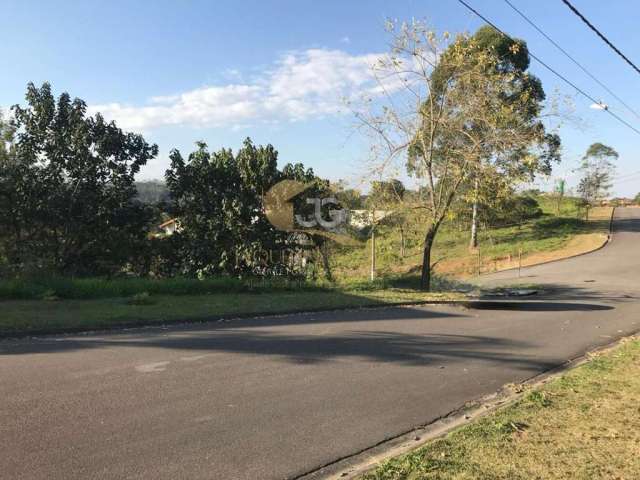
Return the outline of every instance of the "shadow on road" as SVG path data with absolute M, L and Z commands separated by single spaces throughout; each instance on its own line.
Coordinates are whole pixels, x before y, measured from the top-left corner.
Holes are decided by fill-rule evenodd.
M 422 366 L 433 364 L 439 365 L 472 359 L 494 363 L 501 363 L 525 370 L 537 370 L 550 368 L 553 364 L 522 353 L 533 346 L 529 343 L 494 337 L 465 335 L 439 334 L 419 335 L 386 331 L 358 331 L 337 335 L 289 335 L 265 331 L 227 330 L 193 333 L 188 335 L 121 339 L 72 339 L 56 342 L 31 343 L 11 348 L 1 347 L 3 354 L 50 353 L 91 348 L 137 348 L 141 347 L 196 351 L 200 354 L 211 352 L 222 352 L 276 357 L 287 362 L 299 364 L 314 364 L 348 358 L 361 358 L 367 360 Z
M 614 307 L 607 305 L 580 303 L 554 302 L 530 301 L 498 301 L 482 300 L 484 301 L 470 302 L 467 305 L 468 308 L 480 310 L 509 310 L 531 312 L 557 312 L 580 311 L 587 311 L 610 310 L 614 309 Z
M 527 350 L 537 347 L 533 343 L 489 336 L 401 332 L 394 331 L 394 325 L 374 323 L 401 320 L 415 322 L 415 326 L 403 324 L 404 329 L 423 330 L 422 322 L 437 319 L 450 318 L 459 322 L 470 318 L 462 308 L 447 312 L 420 308 L 390 308 L 380 309 L 284 316 L 232 321 L 172 328 L 170 332 L 158 328 L 137 332 L 110 333 L 99 336 L 83 336 L 0 342 L 0 355 L 15 355 L 37 353 L 60 353 L 91 349 L 113 349 L 114 355 L 122 348 L 147 348 L 197 352 L 201 354 L 221 352 L 275 357 L 279 360 L 297 364 L 314 364 L 350 358 L 415 365 L 448 364 L 474 359 L 490 363 L 507 364 L 518 369 L 533 371 L 549 368 L 554 364 L 526 354 Z M 327 324 L 353 321 L 356 328 L 359 321 L 368 321 L 379 328 L 349 330 L 331 334 L 317 328 L 303 330 L 294 326 Z

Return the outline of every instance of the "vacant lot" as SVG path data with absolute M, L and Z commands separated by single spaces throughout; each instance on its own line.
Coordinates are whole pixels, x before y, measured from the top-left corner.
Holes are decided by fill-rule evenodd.
M 520 224 L 498 227 L 482 226 L 479 235 L 479 249 L 472 251 L 468 250 L 470 234 L 467 224 L 457 226 L 451 223 L 443 225 L 436 239 L 432 256 L 436 272 L 442 275 L 464 278 L 507 268 L 517 267 L 519 262 L 524 266 L 562 258 L 594 250 L 603 244 L 607 238 L 612 211 L 610 207 L 591 208 L 588 221 L 584 219 L 584 213 L 576 208 L 574 199 L 566 199 L 559 215 L 552 200 L 541 198 L 540 202 L 544 215 L 539 218 L 525 221 Z M 416 273 L 420 267 L 422 251 L 423 231 L 419 226 L 413 226 L 405 231 L 405 253 L 401 255 L 401 238 L 398 227 L 380 226 L 376 237 L 377 271 L 380 276 Z M 359 248 L 350 247 L 339 250 L 333 259 L 338 278 L 366 278 L 369 273 L 371 258 L 371 244 L 368 240 L 365 245 Z

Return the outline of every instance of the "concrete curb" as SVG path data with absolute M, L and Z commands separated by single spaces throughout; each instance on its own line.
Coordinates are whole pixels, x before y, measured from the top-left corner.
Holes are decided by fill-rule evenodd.
M 613 233 L 613 223 L 615 211 L 617 207 L 613 207 L 609 221 L 609 231 L 606 238 L 600 246 L 587 251 L 564 257 L 532 264 L 530 265 L 522 266 L 522 269 L 530 268 L 562 261 L 587 255 L 598 251 L 604 248 L 612 241 Z M 491 272 L 486 272 L 481 274 L 480 277 L 482 277 L 498 273 L 518 270 L 518 267 L 511 267 L 502 269 Z

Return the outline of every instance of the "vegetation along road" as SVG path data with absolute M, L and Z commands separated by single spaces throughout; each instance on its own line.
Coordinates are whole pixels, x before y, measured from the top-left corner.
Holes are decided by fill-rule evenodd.
M 198 478 L 245 479 L 294 478 L 431 421 L 507 383 L 524 381 L 588 350 L 638 330 L 639 267 L 640 209 L 617 209 L 612 243 L 592 254 L 523 270 L 521 282 L 542 284 L 543 295 L 536 300 L 489 304 L 485 310 L 440 306 L 411 307 L 289 315 L 112 333 L 0 341 L 0 378 L 4 399 L 0 418 L 1 473 L 4 478 L 56 479 L 97 478 L 109 471 L 109 478 Z M 516 272 L 503 272 L 484 280 L 494 285 L 514 282 Z

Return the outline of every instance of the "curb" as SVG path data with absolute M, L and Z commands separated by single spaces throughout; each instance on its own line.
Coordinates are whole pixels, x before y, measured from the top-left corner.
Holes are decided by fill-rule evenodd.
M 606 238 L 601 245 L 588 251 L 556 259 L 539 262 L 530 265 L 522 266 L 522 269 L 530 268 L 548 264 L 554 263 L 587 255 L 598 251 L 604 248 L 612 241 L 613 235 L 613 224 L 615 211 L 617 207 L 613 207 L 611 213 L 609 220 L 609 231 Z M 491 272 L 486 272 L 481 274 L 480 277 L 483 277 L 499 273 L 518 270 L 518 267 L 511 267 Z

